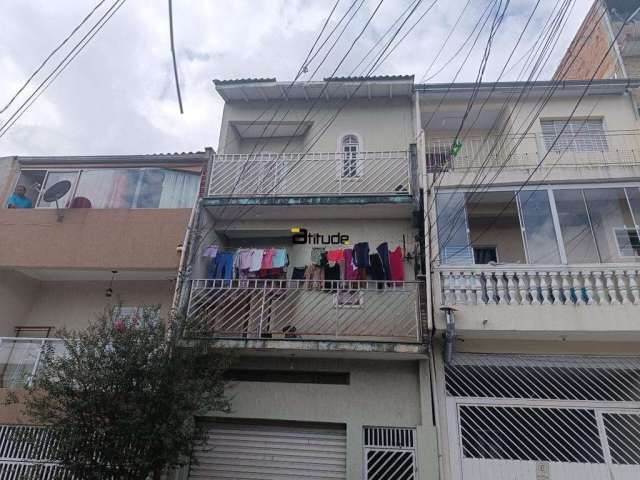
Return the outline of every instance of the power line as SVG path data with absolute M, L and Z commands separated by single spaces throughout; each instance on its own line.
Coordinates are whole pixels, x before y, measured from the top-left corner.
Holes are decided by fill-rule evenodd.
M 5 106 L 0 109 L 0 114 L 5 112 L 39 72 L 43 69 L 46 64 L 73 36 L 88 20 L 92 16 L 94 12 L 104 4 L 106 0 L 101 0 L 89 12 L 82 20 L 56 48 L 53 49 L 50 53 L 36 69 L 27 79 Z
M 178 73 L 175 50 L 174 42 L 173 23 L 173 19 L 172 0 L 168 0 L 169 20 L 170 42 L 174 75 L 176 87 L 177 96 L 180 112 L 182 114 L 184 113 L 181 95 L 179 78 Z

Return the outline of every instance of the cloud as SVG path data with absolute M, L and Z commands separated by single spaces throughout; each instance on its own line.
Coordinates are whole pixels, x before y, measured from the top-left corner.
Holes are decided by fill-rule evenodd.
M 124 154 L 197 150 L 217 144 L 223 105 L 211 82 L 213 78 L 268 77 L 289 80 L 294 77 L 333 3 L 325 0 L 175 0 L 174 5 L 174 29 L 185 114 L 179 115 L 170 53 L 167 4 L 161 1 L 147 2 L 128 1 L 69 67 L 0 140 L 0 155 Z M 93 4 L 74 0 L 6 0 L 0 22 L 0 105 L 4 104 L 55 45 L 85 16 Z M 415 74 L 419 81 L 464 7 L 466 0 L 440 0 L 375 74 Z M 528 0 L 513 0 L 487 69 L 486 81 L 495 79 L 518 36 L 532 7 Z M 372 23 L 336 75 L 348 75 L 411 1 L 385 1 Z M 451 55 L 466 39 L 488 1 L 472 1 L 456 31 L 432 71 L 442 70 L 431 82 L 450 82 L 462 59 L 450 59 Z M 378 2 L 366 0 L 343 37 L 318 73 L 317 79 L 330 75 Z M 587 3 L 578 1 L 543 77 L 549 78 L 587 11 Z M 543 0 L 518 52 L 526 51 L 555 5 L 555 0 Z M 483 42 L 482 37 L 468 63 L 464 65 L 458 81 L 474 81 Z M 352 0 L 341 0 L 328 29 L 344 14 Z M 412 24 L 432 0 L 425 0 L 407 26 Z M 101 14 L 113 0 L 108 0 L 96 14 Z M 371 55 L 359 66 L 360 71 L 372 59 Z M 516 68 L 508 79 L 515 79 Z

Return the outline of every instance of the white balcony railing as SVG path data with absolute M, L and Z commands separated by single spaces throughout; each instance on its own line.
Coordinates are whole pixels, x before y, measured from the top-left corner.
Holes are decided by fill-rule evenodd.
M 640 271 L 640 265 L 614 266 L 616 265 L 546 266 L 538 265 L 474 266 L 438 267 L 441 285 L 442 305 L 574 305 L 578 306 L 631 304 L 640 305 L 640 291 L 638 286 Z
M 409 155 L 408 151 L 388 151 L 384 152 L 361 152 L 347 156 L 341 153 L 312 153 L 260 154 L 255 155 L 237 154 L 215 155 L 212 162 L 209 196 L 218 197 L 257 195 L 287 196 L 336 195 L 350 194 L 357 195 L 409 194 L 410 188 L 410 178 Z
M 508 168 L 533 168 L 542 160 L 542 167 L 561 166 L 609 166 L 640 165 L 640 132 L 630 131 L 610 133 L 603 135 L 578 135 L 568 137 L 574 140 L 568 148 L 566 144 L 550 152 L 545 158 L 546 151 L 544 139 L 538 134 L 493 136 L 477 136 L 461 138 L 462 146 L 457 155 L 452 155 L 453 138 L 431 138 L 426 143 L 426 160 L 429 171 L 456 170 L 503 167 Z
M 295 340 L 350 340 L 400 342 L 421 342 L 418 302 L 419 282 L 271 280 L 193 280 L 187 316 L 196 324 L 189 335 L 217 338 L 265 338 Z
M 22 338 L 0 337 L 0 388 L 20 388 L 28 384 L 36 373 L 41 362 L 42 352 L 46 345 L 52 345 L 56 351 L 62 348 L 63 344 L 60 340 L 56 339 L 42 338 Z

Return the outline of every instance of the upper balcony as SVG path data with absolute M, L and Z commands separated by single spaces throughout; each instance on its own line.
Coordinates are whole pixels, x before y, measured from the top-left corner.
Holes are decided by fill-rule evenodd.
M 391 205 L 396 205 L 408 215 L 412 197 L 412 182 L 417 176 L 412 175 L 410 151 L 357 152 L 350 153 L 331 153 L 235 154 L 215 155 L 212 160 L 210 182 L 205 203 L 213 215 L 236 216 L 235 208 L 260 207 L 268 214 L 269 207 L 291 205 L 316 209 L 328 206 L 344 205 L 343 213 L 349 208 L 357 209 L 372 204 L 387 208 Z M 276 219 L 282 214 L 282 208 L 276 208 Z
M 609 171 L 626 167 L 640 167 L 640 131 L 604 132 L 600 130 L 596 132 L 563 134 L 553 146 L 555 134 L 496 135 L 466 137 L 460 140 L 462 146 L 457 153 L 452 147 L 454 138 L 429 138 L 426 144 L 426 159 L 428 172 L 449 172 L 442 181 L 446 184 L 460 182 L 460 176 L 470 171 L 475 175 L 480 170 L 491 169 L 495 172 L 502 169 L 501 180 L 522 179 L 522 169 L 530 171 L 540 165 L 541 174 L 547 177 L 552 169 L 556 169 L 554 174 L 561 174 L 562 167 L 575 167 L 568 170 L 570 179 L 575 179 L 575 172 L 584 177 L 594 174 L 595 169 L 607 167 Z M 492 173 L 488 178 L 494 178 Z
M 266 351 L 271 350 L 303 352 L 316 352 L 347 351 L 368 354 L 391 353 L 418 354 L 423 352 L 420 298 L 423 285 L 415 281 L 389 282 L 365 280 L 358 281 L 254 280 L 221 280 L 199 279 L 192 282 L 187 315 L 195 325 L 185 336 L 211 338 L 222 346 Z
M 433 219 L 437 224 L 438 250 L 434 258 L 435 303 L 455 308 L 456 330 L 467 336 L 493 336 L 517 338 L 630 341 L 640 339 L 640 325 L 638 321 L 640 257 L 640 189 L 637 183 L 629 182 L 625 184 L 559 185 L 532 186 L 521 190 L 497 187 L 488 191 L 440 192 L 436 198 L 436 213 Z M 443 318 L 437 317 L 436 326 L 444 329 Z

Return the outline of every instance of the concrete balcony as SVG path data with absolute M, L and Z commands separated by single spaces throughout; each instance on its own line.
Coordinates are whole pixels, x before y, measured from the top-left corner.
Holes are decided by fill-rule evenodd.
M 423 286 L 420 282 L 338 281 L 272 280 L 193 280 L 187 314 L 193 325 L 185 337 L 210 338 L 222 346 L 259 350 L 325 351 L 352 351 L 364 353 L 423 353 L 419 300 Z
M 334 153 L 308 153 L 260 154 L 253 155 L 243 154 L 214 155 L 211 167 L 211 179 L 208 191 L 208 197 L 243 197 L 259 195 L 268 196 L 289 196 L 402 195 L 407 196 L 411 193 L 409 151 L 384 151 L 382 152 L 356 152 L 352 154 Z
M 455 308 L 456 332 L 472 337 L 501 336 L 528 338 L 556 338 L 583 340 L 593 338 L 614 340 L 631 340 L 640 338 L 640 290 L 638 286 L 640 279 L 640 264 L 594 264 L 590 265 L 474 265 L 440 266 L 436 271 L 436 304 Z M 437 317 L 436 328 L 444 328 L 444 319 Z

